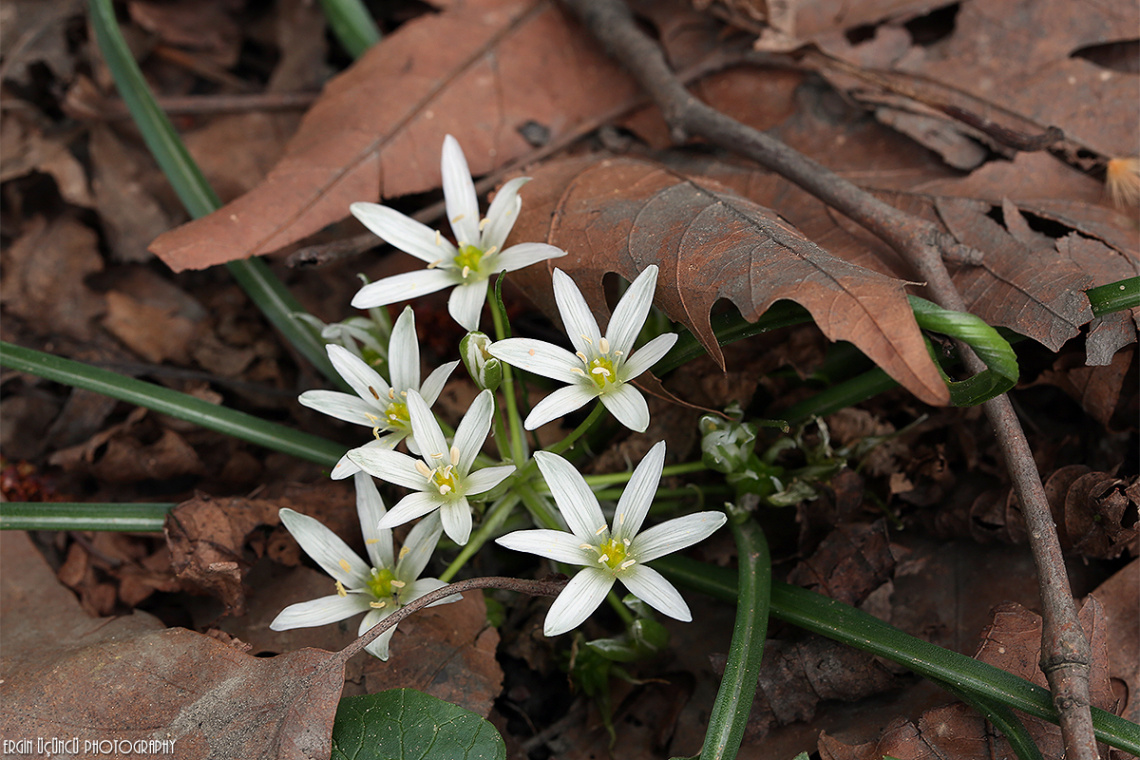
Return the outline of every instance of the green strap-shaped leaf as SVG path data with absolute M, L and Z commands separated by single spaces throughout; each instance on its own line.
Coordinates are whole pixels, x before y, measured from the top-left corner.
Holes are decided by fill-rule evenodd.
M 1016 355 L 1009 343 L 991 326 L 976 316 L 968 313 L 944 309 L 929 301 L 915 296 L 908 296 L 917 322 L 921 328 L 957 339 L 969 345 L 987 366 L 987 370 L 960 382 L 952 381 L 939 367 L 951 393 L 951 401 L 957 406 L 971 406 L 980 404 L 1007 391 L 1016 384 L 1019 374 L 1019 369 Z
M 376 694 L 348 697 L 340 700 L 334 724 L 332 760 L 506 760 L 506 744 L 493 725 L 473 712 L 412 689 L 395 689 Z

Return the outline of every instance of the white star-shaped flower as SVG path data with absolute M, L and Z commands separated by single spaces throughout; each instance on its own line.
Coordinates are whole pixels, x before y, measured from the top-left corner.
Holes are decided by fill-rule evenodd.
M 448 305 L 450 315 L 468 331 L 477 331 L 488 285 L 488 278 L 503 271 L 514 271 L 537 262 L 565 255 L 565 251 L 545 243 L 522 243 L 503 250 L 503 246 L 517 218 L 521 203 L 518 191 L 530 178 L 517 178 L 508 182 L 499 190 L 484 219 L 480 220 L 478 200 L 465 157 L 457 141 L 449 134 L 444 141 L 441 165 L 446 211 L 457 245 L 445 240 L 440 233 L 386 206 L 370 203 L 353 203 L 350 212 L 371 231 L 392 245 L 426 262 L 428 269 L 392 276 L 364 286 L 352 300 L 353 307 L 367 308 L 399 302 L 454 286 Z
M 432 516 L 416 525 L 411 531 L 397 557 L 394 552 L 392 533 L 377 526 L 387 511 L 372 479 L 363 473 L 356 473 L 357 507 L 370 564 L 361 559 L 344 541 L 317 520 L 286 508 L 279 511 L 282 522 L 309 556 L 335 580 L 336 594 L 292 605 L 283 610 L 269 626 L 276 631 L 318 626 L 339 621 L 360 613 L 366 613 L 357 632 L 361 635 L 406 604 L 447 584 L 435 578 L 419 578 L 437 544 L 443 528 L 437 516 Z M 394 625 L 365 648 L 381 660 L 388 660 L 389 643 L 395 631 Z M 458 601 L 461 595 L 455 594 L 431 605 Z
M 406 496 L 379 522 L 382 528 L 392 528 L 439 509 L 444 532 L 459 545 L 467 544 L 471 531 L 472 519 L 468 497 L 483 493 L 495 487 L 515 471 L 514 465 L 489 467 L 472 472 L 471 468 L 489 432 L 494 411 L 493 393 L 487 389 L 479 394 L 456 430 L 453 446 L 449 447 L 437 421 L 420 395 L 414 391 L 408 392 L 407 405 L 413 434 L 423 459 L 417 459 L 396 451 L 377 448 L 359 448 L 347 454 L 360 468 L 377 478 L 416 491 Z
M 570 277 L 557 268 L 553 274 L 553 286 L 558 308 L 575 353 L 539 340 L 523 338 L 506 339 L 492 344 L 489 353 L 512 366 L 570 384 L 552 393 L 537 404 L 525 420 L 524 427 L 531 430 L 581 407 L 596 397 L 619 422 L 637 432 L 644 432 L 650 423 L 648 406 L 642 394 L 628 382 L 647 370 L 667 353 L 677 340 L 677 334 L 667 333 L 652 339 L 636 352 L 631 350 L 652 305 L 658 269 L 656 265 L 650 265 L 634 280 L 613 311 L 605 336 L 601 336 L 598 325 L 579 290 Z
M 537 451 L 534 457 L 571 532 L 544 529 L 520 531 L 500 537 L 496 542 L 508 548 L 538 555 L 560 562 L 583 566 L 556 599 L 547 616 L 543 632 L 553 637 L 577 627 L 598 607 L 617 579 L 632 593 L 663 614 L 686 622 L 691 620 L 691 613 L 675 586 L 645 563 L 703 540 L 726 523 L 725 513 L 713 511 L 701 512 L 668 521 L 639 533 L 654 497 L 664 464 L 665 445 L 662 441 L 652 448 L 635 470 L 616 507 L 613 529 L 607 524 L 595 495 L 571 464 L 557 455 Z
M 362 359 L 343 347 L 331 344 L 326 347 L 329 357 L 337 371 L 356 392 L 356 396 L 336 391 L 314 390 L 303 392 L 299 398 L 300 404 L 345 421 L 372 428 L 375 439 L 361 448 L 392 449 L 411 434 L 407 405 L 407 392 L 417 391 L 429 406 L 435 403 L 450 375 L 459 362 L 450 362 L 434 370 L 421 385 L 420 357 L 413 310 L 408 306 L 396 321 L 391 334 L 388 351 L 388 363 L 391 385 Z M 333 479 L 343 479 L 359 471 L 359 467 L 345 454 L 332 470 Z

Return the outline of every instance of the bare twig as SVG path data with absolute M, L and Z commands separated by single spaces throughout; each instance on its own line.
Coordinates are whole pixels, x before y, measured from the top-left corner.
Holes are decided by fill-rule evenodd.
M 964 303 L 945 267 L 944 258 L 970 262 L 980 261 L 980 253 L 963 245 L 931 223 L 909 215 L 881 201 L 779 141 L 734 120 L 695 99 L 671 71 L 658 45 L 638 28 L 627 7 L 619 0 L 563 0 L 583 21 L 590 32 L 630 71 L 660 107 L 678 142 L 693 134 L 726 149 L 740 153 L 775 171 L 877 235 L 903 256 L 927 284 L 934 298 L 942 307 L 965 312 Z M 1097 754 L 1089 707 L 1088 675 L 1091 658 L 1088 643 L 1079 624 L 1060 549 L 1058 537 L 1029 446 L 1007 396 L 1003 395 L 985 404 L 986 414 L 994 428 L 1029 528 L 1030 545 L 1038 569 L 1043 608 L 1042 668 L 1049 680 L 1060 721 L 1069 760 L 1095 760 Z M 985 368 L 965 345 L 959 347 L 970 370 L 976 372 Z
M 557 596 L 567 584 L 568 579 L 564 577 L 554 576 L 541 580 L 526 580 L 507 577 L 498 577 L 493 576 L 469 579 L 453 583 L 431 592 L 409 603 L 378 623 L 368 631 L 338 653 L 335 662 L 341 665 L 385 632 L 412 614 L 434 603 L 453 595 L 476 589 L 493 588 L 504 589 L 536 596 Z

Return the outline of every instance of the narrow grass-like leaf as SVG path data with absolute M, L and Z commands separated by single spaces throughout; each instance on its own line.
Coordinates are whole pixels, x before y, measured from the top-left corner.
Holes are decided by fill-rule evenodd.
M 748 720 L 757 687 L 768 621 L 771 586 L 771 563 L 766 539 L 759 525 L 749 518 L 741 524 L 730 519 L 738 553 L 738 588 L 740 592 L 736 600 L 736 618 L 725 669 L 710 717 L 700 758 L 704 760 L 733 760 L 738 752 Z
M 220 202 L 166 116 L 158 106 L 118 26 L 111 0 L 90 0 L 90 15 L 97 42 L 120 93 L 146 144 L 186 209 L 195 218 L 205 216 L 220 207 Z M 291 315 L 304 310 L 261 259 L 231 262 L 227 265 L 231 273 L 270 322 L 325 376 L 344 390 L 349 390 L 329 361 L 323 344 L 294 320 Z
M 1140 307 L 1140 277 L 1134 277 L 1087 290 L 1086 294 L 1089 299 L 1094 315 L 1099 316 L 1127 309 Z
M 771 614 L 778 619 L 898 663 L 932 680 L 953 684 L 971 694 L 1055 723 L 1057 717 L 1048 691 L 1008 672 L 909 635 L 867 613 L 810 591 L 784 583 L 772 582 Z M 732 571 L 681 557 L 671 556 L 655 560 L 655 567 L 673 581 L 725 601 L 735 602 L 738 594 L 737 579 Z M 1097 740 L 1140 756 L 1140 725 L 1093 707 L 1092 715 Z
M 321 5 L 332 32 L 348 54 L 355 59 L 360 57 L 368 48 L 380 41 L 381 35 L 375 22 L 365 7 L 361 0 L 321 0 Z
M 74 503 L 41 502 L 0 502 L 0 530 L 118 531 L 123 532 L 161 532 L 166 514 L 177 505 L 170 503 Z
M 241 412 L 216 405 L 192 396 L 86 364 L 0 341 L 0 366 L 31 374 L 71 386 L 90 390 L 194 423 L 203 427 L 278 451 L 332 467 L 344 453 L 344 447 L 330 441 Z

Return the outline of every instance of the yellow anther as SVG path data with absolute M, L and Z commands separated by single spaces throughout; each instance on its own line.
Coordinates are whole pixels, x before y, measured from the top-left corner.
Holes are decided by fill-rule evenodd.
M 439 491 L 440 495 L 446 495 L 453 490 L 449 485 L 444 484 L 439 486 Z
M 430 456 L 434 459 L 440 459 L 444 457 L 444 453 L 435 452 L 437 453 L 432 453 Z
M 368 386 L 368 389 L 375 399 L 379 400 L 381 398 L 380 397 L 377 391 L 372 386 Z
M 374 601 L 369 603 L 370 608 L 379 609 L 386 607 L 387 603 L 383 601 Z
M 346 597 L 347 593 L 341 581 L 337 580 L 335 584 L 336 592 L 339 597 Z
M 637 563 L 636 560 L 630 559 L 620 564 L 619 570 L 625 570 Z
M 369 538 L 371 539 L 366 539 L 365 543 L 369 545 L 379 543 L 380 539 L 376 538 Z
M 610 353 L 610 344 L 607 338 L 602 337 L 600 341 L 600 348 L 603 353 Z
M 616 350 L 613 352 L 615 358 L 624 355 L 624 352 L 620 350 Z
M 576 356 L 584 363 L 588 364 L 589 360 L 587 356 L 582 352 L 578 351 L 580 352 L 576 352 Z
M 603 525 L 600 527 L 595 531 L 595 535 L 600 535 L 607 530 L 607 525 Z
M 460 214 L 451 219 L 451 221 L 453 224 L 458 222 L 465 218 L 465 214 Z
M 578 368 L 571 368 L 571 372 L 580 375 L 585 376 L 586 374 L 582 369 Z
M 452 446 L 450 450 L 450 460 L 453 465 L 458 465 L 460 458 L 461 454 L 457 446 Z
M 342 558 L 338 563 L 342 570 L 346 572 L 351 572 L 351 567 L 350 563 L 346 560 Z
M 389 583 L 392 587 L 400 589 L 406 587 L 406 582 L 398 580 L 393 580 Z
M 484 218 L 480 220 L 478 227 L 479 231 L 482 232 L 488 223 L 490 218 Z
M 483 253 L 482 257 L 487 257 L 498 251 L 498 245 L 492 246 Z
M 601 553 L 597 561 L 601 564 L 607 564 L 609 560 L 608 554 Z
M 593 345 L 593 343 L 591 339 L 586 335 L 581 333 L 580 337 L 584 340 L 585 340 L 587 344 L 592 345 Z
M 394 388 L 389 388 L 388 395 L 389 399 L 394 401 L 396 397 L 396 393 Z
M 431 470 L 422 460 L 418 460 L 415 462 L 415 466 L 418 472 L 425 477 L 429 477 L 433 474 Z
M 406 546 L 403 546 L 400 551 L 398 557 L 401 560 L 407 556 L 410 552 L 410 548 Z
M 605 377 L 610 377 L 611 373 L 608 369 L 599 366 L 592 369 L 590 373 L 597 375 L 602 375 Z
M 462 276 L 463 278 L 467 278 L 470 274 L 471 270 L 470 266 L 464 266 L 462 270 Z
M 618 524 L 620 525 L 624 524 L 624 512 L 618 514 Z
M 594 546 L 590 544 L 584 543 L 579 546 L 580 549 L 585 549 L 597 551 L 597 547 Z
M 441 232 L 437 229 L 435 232 L 435 246 L 441 246 L 442 242 Z
M 443 263 L 443 259 L 438 259 L 431 262 L 427 265 L 427 269 L 436 269 L 439 265 Z

